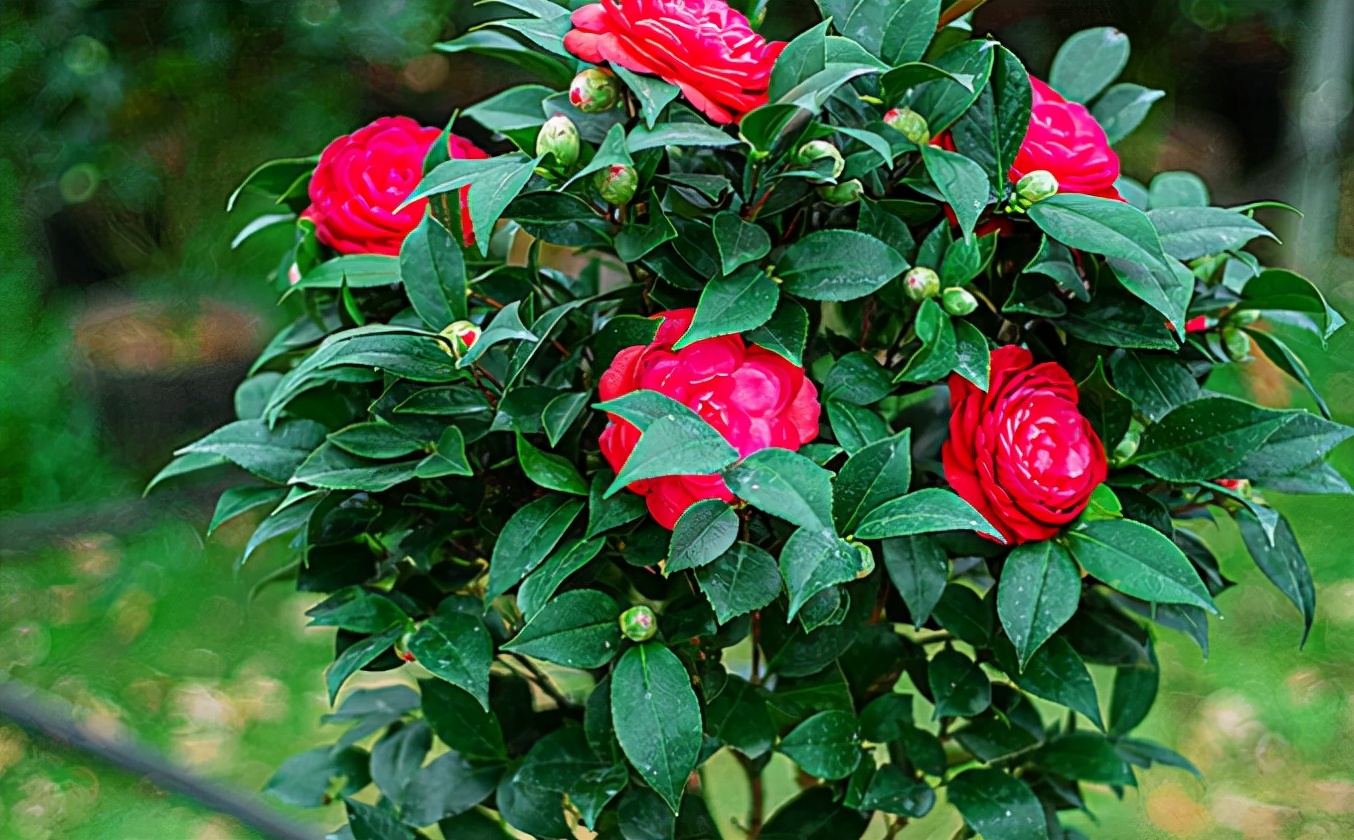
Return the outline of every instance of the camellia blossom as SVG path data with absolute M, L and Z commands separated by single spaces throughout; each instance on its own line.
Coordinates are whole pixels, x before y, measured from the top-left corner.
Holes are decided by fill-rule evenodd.
M 685 97 L 715 123 L 728 124 L 767 102 L 767 90 L 773 66 L 786 43 L 769 42 L 753 31 L 746 17 L 722 0 L 603 0 L 577 8 L 571 19 L 574 28 L 563 38 L 566 50 L 590 63 L 609 62 L 634 72 L 655 75 L 680 88 Z
M 945 475 L 955 492 L 978 510 L 1012 544 L 1052 538 L 1084 510 L 1094 489 L 1106 479 L 1108 467 L 1103 444 L 1078 407 L 1078 389 L 1067 371 L 1054 362 L 1035 364 L 1029 350 L 1008 345 L 991 353 L 990 382 L 986 393 L 956 374 L 949 381 L 952 414 L 942 454 Z
M 691 325 L 694 309 L 660 312 L 662 322 L 651 344 L 628 347 L 619 353 L 599 381 L 599 396 L 604 402 L 638 390 L 655 390 L 693 409 L 745 457 L 770 446 L 794 450 L 818 437 L 820 409 L 816 387 L 808 380 L 803 369 L 768 349 L 748 344 L 737 334 L 695 341 L 679 350 L 672 349 Z M 672 529 L 680 517 L 696 501 L 715 498 L 731 501 L 735 498 L 719 475 L 682 475 L 636 481 L 627 488 L 644 496 L 651 514 L 664 527 Z M 612 414 L 600 438 L 601 452 L 616 473 L 620 471 L 642 436 L 636 426 Z
M 1059 184 L 1059 192 L 1084 194 L 1119 200 L 1123 200 L 1115 185 L 1120 175 L 1120 160 L 1111 146 L 1104 130 L 1084 105 L 1067 100 L 1041 80 L 1030 77 L 1033 98 L 1030 124 L 1026 136 L 1009 174 L 1010 180 L 1015 182 L 1028 173 L 1044 170 L 1052 174 Z
M 441 134 L 441 129 L 423 126 L 406 116 L 380 118 L 352 134 L 338 137 L 325 148 L 308 186 L 311 205 L 301 216 L 315 223 L 317 240 L 343 254 L 397 255 L 407 235 L 416 228 L 424 216 L 428 202 L 424 199 L 398 209 L 420 182 L 427 153 Z M 469 141 L 456 135 L 449 136 L 449 153 L 452 158 L 482 159 L 488 156 Z M 468 244 L 475 241 L 468 211 L 468 186 L 460 191 L 463 236 Z

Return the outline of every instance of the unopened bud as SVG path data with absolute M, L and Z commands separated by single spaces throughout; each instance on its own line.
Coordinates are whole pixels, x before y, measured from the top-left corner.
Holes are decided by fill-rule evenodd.
M 1251 482 L 1246 479 L 1219 479 L 1215 483 L 1221 487 L 1247 499 L 1253 498 L 1253 488 Z
M 1139 448 L 1141 440 L 1141 433 L 1130 428 L 1125 434 L 1112 453 L 1112 461 L 1115 466 L 1121 465 L 1133 456 Z
M 821 140 L 815 140 L 806 143 L 797 150 L 795 160 L 797 164 L 812 169 L 816 172 L 825 173 L 823 180 L 834 180 L 841 175 L 845 167 L 845 162 L 839 150 L 831 143 Z
M 458 359 L 462 357 L 474 344 L 481 334 L 481 329 L 471 322 L 462 320 L 454 322 L 439 333 L 445 339 L 444 348 L 449 354 Z
M 595 175 L 595 185 L 602 198 L 610 204 L 618 206 L 628 204 L 634 197 L 638 188 L 638 174 L 633 166 L 619 164 L 606 167 Z
M 1016 189 L 1018 196 L 1024 207 L 1056 195 L 1059 190 L 1059 183 L 1053 174 L 1046 170 L 1036 170 L 1026 174 L 1017 182 Z
M 929 143 L 931 138 L 927 121 L 918 113 L 909 108 L 895 108 L 888 111 L 884 117 L 884 122 L 902 134 L 910 141 L 920 146 Z
M 915 267 L 905 274 L 903 280 L 907 296 L 912 300 L 918 302 L 935 297 L 940 293 L 940 278 L 934 270 L 926 267 Z
M 619 624 L 622 634 L 627 638 L 636 642 L 646 641 L 653 637 L 657 630 L 657 622 L 655 614 L 649 606 L 639 605 L 626 610 L 619 618 Z
M 1261 311 L 1250 309 L 1237 310 L 1228 315 L 1225 320 L 1228 325 L 1240 327 L 1249 325 L 1254 323 L 1261 318 Z
M 860 558 L 860 563 L 855 577 L 857 580 L 865 578 L 874 571 L 876 564 L 872 551 L 868 545 L 852 540 L 851 543 L 855 547 Z
M 978 307 L 978 302 L 974 295 L 965 289 L 958 287 L 951 287 L 944 290 L 942 294 L 942 305 L 945 311 L 954 317 L 963 317 L 973 313 Z
M 1230 326 L 1223 329 L 1222 338 L 1229 357 L 1236 361 L 1243 361 L 1250 358 L 1251 348 L 1251 339 L 1241 330 Z
M 621 101 L 621 88 L 619 80 L 613 72 L 597 68 L 588 68 L 577 74 L 571 83 L 569 95 L 570 103 L 584 113 L 598 113 L 614 109 Z
M 855 203 L 860 200 L 864 192 L 864 188 L 862 182 L 856 178 L 842 183 L 818 186 L 817 193 L 823 200 L 835 205 L 844 206 Z
M 1209 320 L 1207 316 L 1200 315 L 1190 319 L 1185 324 L 1185 330 L 1187 334 L 1201 333 L 1209 330 Z
M 536 140 L 536 152 L 538 156 L 553 155 L 556 163 L 563 167 L 572 166 L 578 159 L 580 151 L 580 136 L 576 125 L 566 115 L 558 114 L 543 123 Z
M 416 658 L 409 648 L 410 643 L 414 634 L 411 632 L 405 632 L 395 644 L 393 648 L 398 658 L 405 662 L 415 662 Z
M 299 266 L 295 261 L 288 267 L 287 277 L 289 285 L 295 285 L 301 281 L 302 275 Z

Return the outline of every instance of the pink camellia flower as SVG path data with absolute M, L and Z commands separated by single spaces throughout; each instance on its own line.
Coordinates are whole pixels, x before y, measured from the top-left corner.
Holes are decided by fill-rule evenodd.
M 944 473 L 955 492 L 978 510 L 1012 544 L 1052 538 L 1085 509 L 1092 492 L 1107 476 L 1107 459 L 1102 443 L 1078 407 L 1078 389 L 1068 372 L 1055 362 L 1035 364 L 1029 350 L 1009 345 L 992 352 L 989 387 L 985 393 L 957 374 L 950 377 L 951 407 L 950 434 L 942 449 Z
M 423 199 L 399 210 L 400 204 L 412 193 L 422 178 L 424 162 L 429 150 L 441 133 L 440 129 L 422 126 L 412 119 L 403 116 L 381 118 L 354 133 L 337 138 L 325 148 L 308 187 L 311 205 L 301 216 L 315 223 L 317 240 L 343 254 L 398 255 L 405 238 L 422 220 L 428 203 Z M 451 158 L 484 158 L 488 156 L 469 141 L 453 135 L 448 139 Z M 467 203 L 468 186 L 460 191 L 463 236 L 468 244 L 474 241 Z
M 770 350 L 746 343 L 738 334 L 701 340 L 674 351 L 673 346 L 690 327 L 694 310 L 686 309 L 659 313 L 662 322 L 652 344 L 628 347 L 619 353 L 599 382 L 599 396 L 604 402 L 638 390 L 655 390 L 695 410 L 745 457 L 764 448 L 779 447 L 794 450 L 818 437 L 820 409 L 816 388 L 800 368 Z M 664 527 L 672 529 L 681 515 L 698 500 L 717 498 L 732 502 L 734 497 L 719 475 L 682 475 L 633 482 L 628 489 L 645 496 L 650 513 Z M 600 438 L 601 452 L 615 471 L 619 472 L 642 436 L 636 426 L 612 414 Z
M 603 0 L 577 8 L 571 18 L 574 28 L 564 37 L 564 48 L 588 63 L 610 62 L 635 72 L 651 74 L 679 87 L 687 99 L 716 123 L 727 124 L 767 102 L 767 90 L 773 65 L 786 43 L 768 42 L 753 31 L 746 17 L 722 0 Z
M 1120 163 L 1102 127 L 1082 104 L 1068 101 L 1041 80 L 1031 77 L 1033 99 L 1031 119 L 1026 137 L 1009 173 L 1012 183 L 1031 172 L 1044 170 L 1056 177 L 1060 192 L 1086 194 L 1122 201 L 1115 184 L 1120 174 Z
M 1205 332 L 1209 328 L 1207 316 L 1196 316 L 1186 322 L 1185 327 L 1186 333 L 1196 333 Z

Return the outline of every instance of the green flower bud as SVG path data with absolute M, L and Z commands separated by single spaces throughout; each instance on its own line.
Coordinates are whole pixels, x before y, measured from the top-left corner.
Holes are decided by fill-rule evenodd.
M 622 90 L 619 80 L 613 72 L 597 68 L 588 68 L 577 74 L 571 83 L 569 95 L 570 103 L 584 113 L 601 113 L 615 108 L 621 102 Z
M 1227 326 L 1222 331 L 1222 338 L 1228 354 L 1234 361 L 1243 361 L 1251 358 L 1251 340 L 1247 334 L 1238 328 Z
M 855 203 L 860 200 L 864 192 L 863 183 L 857 179 L 852 179 L 848 181 L 833 185 L 823 185 L 817 188 L 818 195 L 827 202 L 838 206 L 843 206 Z
M 923 145 L 929 143 L 931 138 L 928 124 L 924 117 L 909 108 L 895 108 L 888 111 L 884 117 L 884 122 L 902 134 L 910 141 L 918 145 Z
M 945 288 L 942 294 L 942 305 L 946 312 L 955 317 L 963 317 L 973 313 L 978 307 L 978 302 L 974 295 L 965 289 L 958 287 Z
M 940 277 L 933 269 L 918 266 L 908 271 L 903 278 L 906 294 L 911 300 L 919 302 L 929 298 L 933 298 L 940 294 Z
M 638 188 L 638 174 L 634 167 L 627 165 L 613 165 L 598 172 L 595 178 L 595 185 L 602 198 L 610 204 L 618 206 L 628 204 L 634 197 Z
M 411 631 L 403 634 L 393 647 L 395 653 L 403 662 L 415 662 L 416 658 L 409 648 L 410 643 L 415 633 Z
M 1026 207 L 1037 202 L 1056 195 L 1059 190 L 1059 184 L 1055 177 L 1049 172 L 1045 170 L 1035 170 L 1025 175 L 1017 182 L 1016 191 L 1022 205 Z
M 578 160 L 580 149 L 580 136 L 576 125 L 565 115 L 559 114 L 552 117 L 543 124 L 538 134 L 535 147 L 538 155 L 553 155 L 556 163 L 563 167 L 570 167 Z
M 869 546 L 853 540 L 852 542 L 860 556 L 860 564 L 855 577 L 857 580 L 862 579 L 874 571 L 876 565 L 873 553 Z
M 845 162 L 839 150 L 831 143 L 821 140 L 813 140 L 800 147 L 796 153 L 795 162 L 799 165 L 813 169 L 818 172 L 825 171 L 821 161 L 830 161 L 830 174 L 822 180 L 835 179 L 841 175 L 845 167 Z
M 1237 310 L 1228 315 L 1225 320 L 1226 324 L 1233 325 L 1238 327 L 1252 324 L 1261 318 L 1262 314 L 1259 310 L 1246 309 L 1244 310 Z
M 464 355 L 479 337 L 481 331 L 479 327 L 469 321 L 455 321 L 439 333 L 446 340 L 443 344 L 444 350 L 450 355 L 458 359 Z
M 1115 466 L 1121 465 L 1133 456 L 1138 449 L 1141 441 L 1141 433 L 1130 428 L 1125 434 L 1123 438 L 1116 447 L 1112 455 L 1112 461 Z
M 653 637 L 657 630 L 657 622 L 655 614 L 649 606 L 639 605 L 626 610 L 619 618 L 619 624 L 622 634 L 627 638 L 636 642 L 646 641 Z

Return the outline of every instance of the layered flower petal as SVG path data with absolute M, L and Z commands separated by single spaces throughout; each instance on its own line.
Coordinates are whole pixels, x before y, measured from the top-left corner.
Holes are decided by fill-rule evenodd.
M 699 340 L 677 351 L 672 348 L 690 326 L 694 311 L 689 309 L 660 313 L 662 322 L 651 344 L 626 348 L 618 354 L 599 382 L 599 395 L 604 402 L 637 390 L 655 390 L 692 408 L 744 456 L 769 447 L 796 449 L 817 437 L 820 412 L 817 390 L 802 369 L 769 350 L 745 343 L 738 335 Z M 627 489 L 645 496 L 650 513 L 663 527 L 672 528 L 685 510 L 699 500 L 714 498 L 732 501 L 734 497 L 719 475 L 687 475 L 662 477 L 631 483 Z M 639 430 L 614 414 L 600 437 L 600 450 L 614 471 L 620 471 L 641 437 Z
M 1107 477 L 1107 459 L 1102 443 L 1078 407 L 1078 389 L 1068 373 L 1056 363 L 1034 364 L 1032 354 L 1019 347 L 1004 347 L 992 353 L 989 387 L 983 392 L 958 375 L 950 377 L 951 407 L 950 434 L 942 450 L 945 475 L 955 492 L 971 504 L 1013 544 L 1051 538 L 1084 511 L 1092 491 Z
M 1057 179 L 1060 192 L 1080 193 L 1118 200 L 1123 200 L 1115 185 L 1120 175 L 1120 162 L 1103 129 L 1084 105 L 1067 100 L 1041 80 L 1031 77 L 1033 99 L 1030 125 L 1023 144 L 1008 175 L 1013 183 L 1028 173 L 1040 170 L 1048 171 Z

